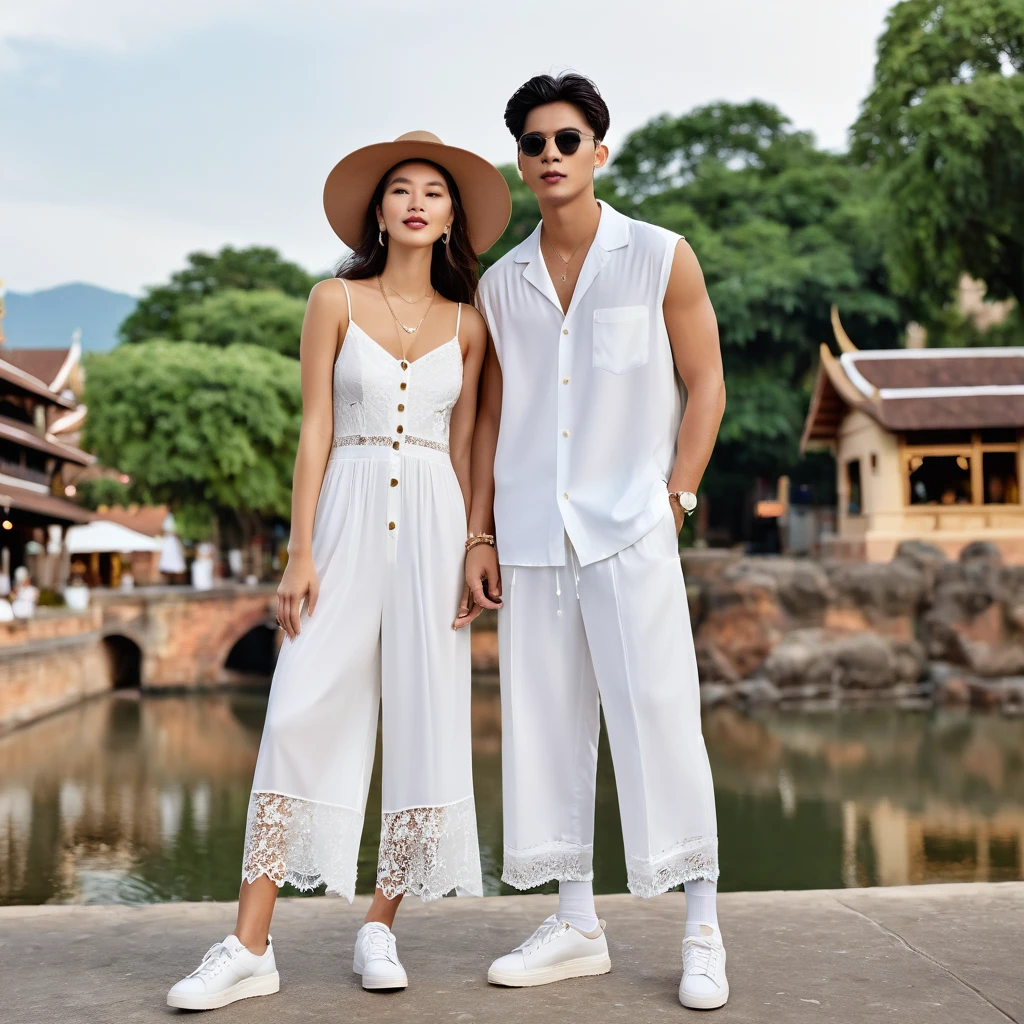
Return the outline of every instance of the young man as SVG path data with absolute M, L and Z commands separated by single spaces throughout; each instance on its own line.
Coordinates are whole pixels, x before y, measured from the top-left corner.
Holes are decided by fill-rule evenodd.
M 470 536 L 494 535 L 470 546 L 467 562 L 468 599 L 456 623 L 470 621 L 481 607 L 498 608 L 503 737 L 504 881 L 522 890 L 558 879 L 559 909 L 521 947 L 493 962 L 487 978 L 496 985 L 529 986 L 611 970 L 604 930 L 594 908 L 592 860 L 597 747 L 602 706 L 614 761 L 630 891 L 649 898 L 685 882 L 687 904 L 680 999 L 684 1006 L 713 1009 L 727 1002 L 725 955 L 715 909 L 718 851 L 713 785 L 701 728 L 697 672 L 676 538 L 712 452 L 725 402 L 716 320 L 695 255 L 678 235 L 624 216 L 595 198 L 593 177 L 607 160 L 608 109 L 592 81 L 571 74 L 531 78 L 506 105 L 505 122 L 517 143 L 522 179 L 538 197 L 543 221 L 530 237 L 491 268 L 479 283 L 478 302 L 491 334 L 473 455 Z

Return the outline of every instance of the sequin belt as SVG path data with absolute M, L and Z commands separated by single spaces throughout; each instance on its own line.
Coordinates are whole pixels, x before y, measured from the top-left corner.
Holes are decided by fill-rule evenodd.
M 348 435 L 333 438 L 332 448 L 347 446 L 377 446 L 392 447 L 397 451 L 400 446 L 400 442 L 389 436 L 379 435 Z M 404 439 L 406 444 L 419 446 L 449 454 L 449 447 L 446 443 L 405 434 Z

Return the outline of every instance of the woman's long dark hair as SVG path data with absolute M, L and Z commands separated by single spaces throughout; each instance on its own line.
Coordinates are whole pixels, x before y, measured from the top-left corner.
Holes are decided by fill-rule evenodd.
M 426 163 L 435 168 L 442 174 L 447 185 L 452 205 L 453 216 L 450 236 L 447 247 L 441 238 L 434 242 L 431 265 L 431 286 L 445 298 L 454 302 L 473 303 L 478 281 L 479 261 L 470 244 L 466 218 L 457 184 L 446 169 L 430 161 L 416 158 L 402 161 L 388 170 L 377 185 L 367 210 L 362 241 L 336 271 L 337 277 L 353 280 L 370 278 L 382 273 L 386 263 L 389 240 L 388 234 L 384 236 L 384 246 L 379 245 L 377 208 L 382 202 L 386 184 L 397 167 L 410 163 Z

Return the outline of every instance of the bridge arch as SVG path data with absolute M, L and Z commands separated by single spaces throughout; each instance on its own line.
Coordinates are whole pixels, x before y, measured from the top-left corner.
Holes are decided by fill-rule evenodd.
M 136 638 L 121 632 L 109 632 L 101 638 L 106 661 L 110 689 L 115 690 L 122 689 L 141 688 L 143 681 L 143 648 Z
M 268 680 L 273 673 L 282 637 L 273 612 L 269 607 L 249 609 L 226 628 L 212 660 L 217 682 L 235 684 Z

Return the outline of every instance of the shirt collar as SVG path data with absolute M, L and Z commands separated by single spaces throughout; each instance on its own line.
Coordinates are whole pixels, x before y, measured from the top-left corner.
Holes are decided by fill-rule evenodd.
M 623 247 L 629 244 L 629 219 L 604 201 L 598 200 L 602 213 L 594 244 L 607 251 Z M 540 222 L 531 234 L 514 250 L 513 261 L 520 264 L 527 264 L 540 257 L 540 241 L 542 222 Z

